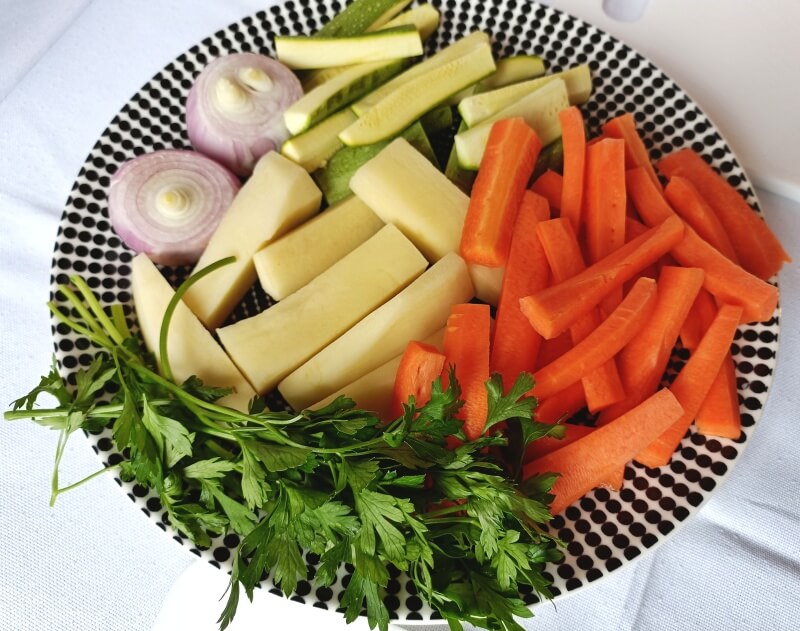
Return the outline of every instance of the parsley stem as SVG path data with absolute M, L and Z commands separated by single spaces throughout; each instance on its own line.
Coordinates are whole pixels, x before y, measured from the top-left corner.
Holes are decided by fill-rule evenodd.
M 98 470 L 76 482 L 64 487 L 56 489 L 51 501 L 51 505 L 59 494 L 66 492 L 78 487 L 107 472 L 120 468 L 121 463 L 107 466 Z
M 97 336 L 94 332 L 78 324 L 59 310 L 53 302 L 48 303 L 48 307 L 51 312 L 56 318 L 74 331 L 82 335 L 102 348 L 109 348 L 112 344 L 111 340 Z
M 96 320 L 90 313 L 84 304 L 68 286 L 61 284 L 58 287 L 59 291 L 65 296 L 92 331 L 108 345 L 111 345 L 112 341 L 106 334 Z
M 236 261 L 236 256 L 230 256 L 215 262 L 207 266 L 193 274 L 180 285 L 173 295 L 166 308 L 162 321 L 159 338 L 159 355 L 161 363 L 161 371 L 167 380 L 174 381 L 167 350 L 168 334 L 169 327 L 175 310 L 180 302 L 183 296 L 190 287 L 203 278 L 220 268 Z
M 74 275 L 69 278 L 78 289 L 91 310 L 114 342 L 120 346 L 123 342 L 123 338 L 110 319 L 92 291 L 82 277 Z

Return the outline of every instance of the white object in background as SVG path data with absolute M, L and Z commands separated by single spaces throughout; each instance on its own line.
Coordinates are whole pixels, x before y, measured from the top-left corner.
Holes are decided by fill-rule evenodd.
M 603 11 L 610 17 L 619 21 L 628 22 L 634 22 L 639 20 L 643 15 L 650 0 L 603 0 Z

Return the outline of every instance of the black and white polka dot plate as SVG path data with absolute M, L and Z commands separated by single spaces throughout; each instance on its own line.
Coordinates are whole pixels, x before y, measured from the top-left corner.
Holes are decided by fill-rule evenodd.
M 109 226 L 106 197 L 110 177 L 126 159 L 157 149 L 189 147 L 183 116 L 185 99 L 195 76 L 212 58 L 232 52 L 254 51 L 271 54 L 274 34 L 312 33 L 340 9 L 339 1 L 289 0 L 222 29 L 182 54 L 144 85 L 113 119 L 88 156 L 76 179 L 60 224 L 52 267 L 51 289 L 72 274 L 83 275 L 104 303 L 122 302 L 133 325 L 130 285 L 130 254 Z M 673 81 L 640 55 L 602 31 L 554 9 L 521 0 L 431 0 L 442 13 L 441 26 L 426 46 L 429 54 L 474 29 L 491 32 L 497 57 L 526 52 L 543 56 L 551 73 L 582 62 L 591 64 L 595 93 L 583 108 L 592 136 L 597 134 L 603 121 L 627 111 L 632 112 L 653 160 L 687 145 L 698 151 L 734 185 L 754 208 L 758 208 L 754 192 L 738 161 L 712 123 Z M 736 362 L 743 431 L 737 440 L 706 438 L 690 430 L 668 466 L 651 470 L 634 463 L 627 467 L 622 491 L 594 490 L 552 521 L 553 531 L 567 543 L 565 560 L 548 568 L 557 595 L 569 593 L 614 571 L 661 541 L 698 509 L 725 477 L 742 452 L 762 412 L 775 367 L 779 325 L 778 312 L 768 322 L 739 328 L 732 351 Z M 157 497 L 138 485 L 119 482 L 134 503 L 177 542 L 217 566 L 228 569 L 239 538 L 234 535 L 217 538 L 209 550 L 199 550 L 170 527 Z M 403 575 L 394 574 L 384 598 L 393 618 L 405 621 L 435 619 Z M 76 369 L 92 362 L 91 348 L 55 322 L 54 335 L 58 360 L 65 374 L 73 380 Z M 319 589 L 310 582 L 301 582 L 292 598 L 316 607 L 337 609 L 348 567 L 342 567 L 337 585 Z M 104 463 L 112 464 L 119 461 L 108 430 L 89 437 Z M 255 287 L 234 318 L 266 308 L 271 301 Z M 676 351 L 669 368 L 676 371 L 687 355 Z M 317 560 L 311 553 L 306 557 L 311 577 Z M 530 605 L 537 601 L 533 594 L 523 594 Z M 269 579 L 264 588 L 280 593 Z

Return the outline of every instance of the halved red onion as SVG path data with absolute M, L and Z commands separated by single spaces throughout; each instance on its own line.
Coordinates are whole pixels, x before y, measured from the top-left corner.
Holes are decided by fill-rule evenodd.
M 214 60 L 200 73 L 189 93 L 186 106 L 186 117 L 188 134 L 194 148 L 224 165 L 239 175 L 248 176 L 259 158 L 270 150 L 277 150 L 290 135 L 283 121 L 283 111 L 303 94 L 301 83 L 291 70 L 271 57 L 250 53 L 236 53 Z
M 196 263 L 240 187 L 239 179 L 227 169 L 209 158 L 196 152 L 184 150 L 161 150 L 139 156 L 123 164 L 111 178 L 108 199 L 109 216 L 114 229 L 126 245 L 136 252 L 145 252 L 154 262 L 171 265 Z

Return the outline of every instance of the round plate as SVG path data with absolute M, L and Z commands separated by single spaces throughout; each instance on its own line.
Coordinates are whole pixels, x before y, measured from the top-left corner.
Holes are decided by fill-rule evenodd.
M 126 159 L 160 148 L 189 148 L 183 117 L 185 99 L 196 75 L 211 59 L 228 53 L 250 51 L 272 54 L 274 34 L 312 33 L 340 9 L 338 1 L 291 0 L 246 18 L 207 38 L 174 60 L 139 90 L 114 118 L 88 156 L 73 187 L 61 221 L 52 264 L 52 291 L 71 274 L 81 274 L 105 304 L 123 302 L 129 319 L 134 322 L 130 284 L 132 254 L 111 230 L 106 209 L 106 193 L 110 176 Z M 756 197 L 739 163 L 713 124 L 675 83 L 649 61 L 601 30 L 552 8 L 518 0 L 497 0 L 488 6 L 483 0 L 432 0 L 442 15 L 440 27 L 426 45 L 429 54 L 476 29 L 492 33 L 496 57 L 524 53 L 541 55 L 552 73 L 579 63 L 591 64 L 595 92 L 583 109 L 592 136 L 598 135 L 602 122 L 625 112 L 632 112 L 653 160 L 684 146 L 691 146 L 727 177 L 754 208 L 758 208 Z M 775 366 L 779 326 L 778 313 L 768 322 L 739 328 L 733 348 L 740 397 L 743 432 L 738 440 L 704 438 L 691 429 L 668 466 L 652 470 L 633 463 L 626 468 L 624 486 L 619 493 L 599 489 L 585 496 L 552 521 L 552 531 L 568 544 L 564 560 L 547 568 L 556 596 L 574 591 L 628 563 L 664 539 L 707 500 L 741 454 L 761 414 Z M 118 481 L 134 503 L 180 544 L 227 571 L 239 539 L 235 534 L 216 538 L 209 549 L 201 550 L 171 528 L 157 496 L 141 486 Z M 437 615 L 424 605 L 406 576 L 394 573 L 385 600 L 392 618 L 404 621 L 436 619 Z M 91 364 L 93 350 L 59 323 L 53 323 L 57 357 L 64 374 L 74 383 L 76 368 Z M 322 589 L 302 580 L 292 598 L 313 606 L 337 609 L 347 567 L 341 568 L 338 584 Z M 115 452 L 109 429 L 89 437 L 106 466 L 121 461 L 122 455 Z M 272 301 L 256 286 L 233 318 L 261 311 Z M 673 374 L 688 355 L 677 350 L 669 366 Z M 311 553 L 306 557 L 311 572 L 317 560 Z M 186 270 L 165 270 L 174 279 Z M 263 587 L 280 594 L 270 579 Z M 536 602 L 535 594 L 523 594 L 529 604 Z

